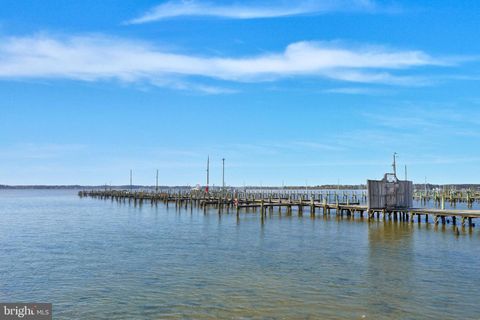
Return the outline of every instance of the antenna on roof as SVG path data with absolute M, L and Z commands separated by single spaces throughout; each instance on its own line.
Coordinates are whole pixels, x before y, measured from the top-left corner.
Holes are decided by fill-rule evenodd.
M 393 163 L 392 165 L 393 169 L 393 173 L 396 178 L 396 158 L 398 154 L 395 152 L 394 151 L 393 158 Z

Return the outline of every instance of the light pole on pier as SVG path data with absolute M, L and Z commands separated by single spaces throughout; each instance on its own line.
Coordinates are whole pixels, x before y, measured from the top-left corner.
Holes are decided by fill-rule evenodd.
M 424 190 L 425 194 L 425 200 L 427 196 L 427 178 L 425 175 L 425 182 L 424 186 L 425 192 Z
M 222 190 L 224 193 L 225 189 L 225 158 L 222 158 Z
M 132 169 L 130 169 L 130 192 L 132 192 L 133 185 L 132 181 L 133 183 L 132 178 Z
M 206 181 L 206 193 L 210 192 L 209 191 L 209 155 L 207 158 L 207 167 L 206 174 L 207 172 Z
M 156 191 L 158 194 L 158 168 L 156 171 Z

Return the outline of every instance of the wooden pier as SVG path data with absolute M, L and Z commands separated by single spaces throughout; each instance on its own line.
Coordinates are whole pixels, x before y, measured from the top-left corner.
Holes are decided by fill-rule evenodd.
M 435 224 L 448 224 L 475 227 L 474 219 L 480 218 L 480 210 L 468 210 L 425 208 L 412 208 L 399 210 L 369 209 L 365 202 L 365 195 L 349 194 L 333 192 L 312 193 L 286 192 L 279 191 L 273 192 L 250 192 L 246 191 L 212 192 L 208 193 L 196 190 L 190 191 L 162 192 L 111 190 L 79 191 L 79 197 L 90 197 L 114 201 L 132 203 L 140 206 L 147 202 L 154 206 L 161 202 L 168 206 L 173 204 L 177 207 L 196 207 L 203 208 L 206 212 L 208 208 L 216 208 L 219 214 L 234 212 L 238 215 L 242 213 L 259 212 L 262 219 L 268 214 L 272 214 L 275 209 L 281 215 L 291 216 L 295 210 L 297 216 L 302 216 L 306 213 L 313 217 L 318 214 L 327 215 L 368 218 L 368 220 L 379 219 L 408 222 L 427 223 L 431 220 Z
M 430 201 L 432 201 L 439 206 L 446 203 L 450 204 L 450 206 L 455 206 L 460 203 L 464 203 L 471 208 L 475 202 L 480 202 L 480 192 L 471 190 L 460 190 L 462 191 L 452 190 L 435 191 L 429 190 L 418 190 L 414 193 L 413 198 L 423 203 Z

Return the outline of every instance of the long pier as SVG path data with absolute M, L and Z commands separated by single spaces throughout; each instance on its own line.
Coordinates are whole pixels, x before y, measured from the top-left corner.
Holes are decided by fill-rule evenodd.
M 218 209 L 219 214 L 225 210 L 229 213 L 231 208 L 238 215 L 242 212 L 259 211 L 263 220 L 267 213 L 273 213 L 275 208 L 281 216 L 283 210 L 288 217 L 296 207 L 297 216 L 303 216 L 305 210 L 312 218 L 317 214 L 354 217 L 356 215 L 362 217 L 366 216 L 369 220 L 382 218 L 386 220 L 414 222 L 420 223 L 424 220 L 427 224 L 432 217 L 434 225 L 452 223 L 455 227 L 456 225 L 475 227 L 474 219 L 480 218 L 480 210 L 439 209 L 435 208 L 410 208 L 390 210 L 382 209 L 370 209 L 364 202 L 366 198 L 365 194 L 358 195 L 354 193 L 350 195 L 334 193 L 317 193 L 261 192 L 234 191 L 222 192 L 185 191 L 173 192 L 159 192 L 112 190 L 92 190 L 78 192 L 80 197 L 90 197 L 102 199 L 111 199 L 111 201 L 127 202 L 141 205 L 146 202 L 156 205 L 160 202 L 168 205 L 173 203 L 177 207 L 200 207 L 206 211 L 208 207 L 213 207 Z

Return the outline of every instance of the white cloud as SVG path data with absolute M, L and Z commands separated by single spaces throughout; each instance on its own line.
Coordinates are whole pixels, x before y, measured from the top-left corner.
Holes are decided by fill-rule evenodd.
M 422 79 L 413 75 L 406 75 L 404 70 L 425 66 L 445 66 L 444 61 L 417 50 L 394 50 L 376 46 L 367 46 L 347 47 L 336 43 L 314 42 L 300 42 L 289 44 L 283 52 L 237 57 L 228 57 L 189 55 L 169 52 L 155 47 L 148 43 L 122 39 L 97 36 L 84 36 L 61 38 L 44 35 L 26 37 L 15 37 L 0 39 L 0 79 L 69 79 L 87 81 L 116 80 L 129 83 L 146 81 L 152 84 L 173 87 L 184 90 L 197 90 L 209 93 L 228 93 L 234 90 L 204 85 L 195 85 L 185 82 L 185 78 L 204 78 L 218 80 L 242 82 L 252 82 L 271 81 L 286 77 L 314 76 L 349 82 L 410 85 L 421 83 Z M 391 74 L 401 69 L 402 75 Z
M 309 14 L 318 14 L 339 11 L 353 11 L 357 10 L 370 11 L 377 9 L 377 5 L 372 0 L 314 0 L 292 1 L 270 1 L 261 5 L 257 3 L 245 4 L 240 5 L 236 4 L 221 4 L 210 2 L 206 2 L 191 0 L 181 0 L 179 1 L 168 1 L 156 6 L 139 17 L 126 22 L 128 24 L 139 24 L 171 18 L 186 16 L 199 16 L 223 18 L 234 19 L 252 19 L 282 17 Z

